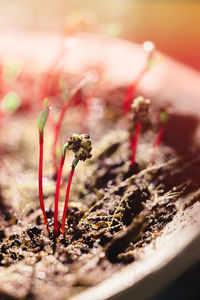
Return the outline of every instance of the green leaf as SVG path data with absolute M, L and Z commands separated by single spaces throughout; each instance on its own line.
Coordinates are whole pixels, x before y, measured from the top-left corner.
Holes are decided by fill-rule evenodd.
M 72 163 L 72 167 L 75 168 L 77 165 L 79 161 L 79 159 L 75 159 Z
M 69 144 L 68 143 L 68 142 L 64 144 L 62 148 L 62 155 L 65 156 L 66 150 Z
M 154 57 L 150 59 L 149 58 L 148 64 L 149 68 L 152 68 L 156 66 L 161 63 L 165 59 L 164 56 L 160 55 L 155 57 Z
M 160 121 L 163 123 L 167 122 L 168 118 L 169 117 L 167 112 L 166 111 L 162 111 L 160 115 Z
M 44 102 L 44 108 L 40 113 L 38 117 L 38 121 L 37 119 L 38 124 L 38 128 L 41 134 L 43 132 L 45 125 L 47 121 L 48 116 L 50 108 L 49 103 L 47 99 L 45 99 Z
M 9 92 L 4 98 L 2 102 L 2 107 L 4 111 L 8 112 L 12 112 L 16 111 L 19 107 L 21 103 L 21 101 L 17 93 L 15 92 Z

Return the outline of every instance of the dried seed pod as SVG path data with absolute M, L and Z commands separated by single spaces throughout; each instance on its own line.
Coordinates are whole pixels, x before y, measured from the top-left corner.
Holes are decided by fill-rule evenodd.
M 132 118 L 130 126 L 130 138 L 131 158 L 131 162 L 132 166 L 133 166 L 135 162 L 135 158 L 137 147 L 138 140 L 141 129 L 141 124 L 145 122 L 147 118 L 149 107 L 151 101 L 149 99 L 145 99 L 145 98 L 141 96 L 133 100 L 133 102 L 131 106 L 132 116 Z
M 134 100 L 131 106 L 131 109 L 133 117 L 133 122 L 135 123 L 139 122 L 143 122 L 146 118 L 148 114 L 149 106 L 151 102 L 149 99 L 145 99 L 145 98 L 141 96 L 135 99 Z
M 84 134 L 79 135 L 77 134 L 73 134 L 72 137 L 69 138 L 67 144 L 67 149 L 73 151 L 75 155 L 75 159 L 82 160 L 84 161 L 92 156 L 91 153 L 92 147 L 91 138 L 88 136 L 90 135 Z

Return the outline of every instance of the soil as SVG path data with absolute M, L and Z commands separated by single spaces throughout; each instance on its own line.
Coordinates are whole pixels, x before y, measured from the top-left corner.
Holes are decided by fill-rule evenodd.
M 155 139 L 157 133 L 149 126 L 140 137 L 135 166 L 130 165 L 130 153 L 128 145 L 128 131 L 118 118 L 120 107 L 115 107 L 110 114 L 110 107 L 105 105 L 104 117 L 100 118 L 91 118 L 90 123 L 95 125 L 90 128 L 90 133 L 94 140 L 93 158 L 77 167 L 71 192 L 65 234 L 55 239 L 53 229 L 53 210 L 55 187 L 55 180 L 53 176 L 50 151 L 52 133 L 47 126 L 45 134 L 45 149 L 44 176 L 45 204 L 50 231 L 49 235 L 44 225 L 38 199 L 37 182 L 38 167 L 37 162 L 37 134 L 34 111 L 30 114 L 28 124 L 20 111 L 14 116 L 6 117 L 6 121 L 1 134 L 1 152 L 5 155 L 1 162 L 0 183 L 0 208 L 1 212 L 0 221 L 0 299 L 67 299 L 87 288 L 97 284 L 136 260 L 143 249 L 154 242 L 168 223 L 172 221 L 178 210 L 183 195 L 198 191 L 200 173 L 200 158 L 193 152 L 181 158 L 174 149 L 162 143 L 157 151 L 152 147 L 152 143 Z M 62 132 L 66 138 L 74 129 L 81 130 L 81 122 L 75 121 L 78 109 L 74 109 L 63 125 Z M 59 219 L 61 219 L 66 184 L 62 185 L 60 197 Z M 191 201 L 199 201 L 198 193 Z M 96 124 L 101 128 L 96 135 Z M 71 155 L 66 162 L 70 167 Z M 185 204 L 184 209 L 188 209 L 190 204 Z M 64 175 L 64 184 L 68 176 Z M 64 174 L 69 174 L 67 168 Z

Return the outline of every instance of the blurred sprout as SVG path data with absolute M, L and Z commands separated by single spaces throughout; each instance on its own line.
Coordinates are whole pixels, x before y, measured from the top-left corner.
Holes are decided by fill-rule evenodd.
M 113 22 L 106 24 L 104 27 L 103 33 L 107 35 L 112 37 L 116 37 L 120 36 L 120 35 L 122 32 L 122 24 L 118 22 Z
M 21 101 L 17 93 L 15 92 L 9 92 L 4 98 L 2 102 L 2 107 L 4 111 L 8 112 L 12 112 L 16 111 L 19 107 L 21 103 Z
M 69 92 L 68 88 L 67 83 L 64 77 L 61 75 L 59 81 L 59 86 L 62 91 L 62 96 L 63 94 L 64 101 L 68 100 L 69 96 Z
M 162 123 L 166 123 L 169 117 L 168 112 L 167 111 L 163 109 L 160 114 L 160 120 Z
M 163 61 L 165 60 L 165 56 L 161 54 L 157 54 L 159 55 L 156 55 L 156 57 L 150 60 L 149 63 L 149 67 L 152 68 L 159 64 Z
M 143 48 L 147 54 L 148 55 L 147 60 L 148 67 L 152 68 L 153 67 L 155 66 L 164 60 L 164 56 L 160 54 L 157 52 L 156 51 L 156 47 L 154 43 L 150 41 L 145 41 L 143 45 Z
M 22 65 L 20 63 L 16 62 L 13 62 L 4 66 L 4 72 L 5 76 L 10 77 L 8 78 L 13 78 L 17 77 L 20 72 L 22 68 Z

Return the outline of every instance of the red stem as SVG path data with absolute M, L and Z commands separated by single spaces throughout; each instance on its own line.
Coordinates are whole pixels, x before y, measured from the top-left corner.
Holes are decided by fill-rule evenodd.
M 147 71 L 149 70 L 149 66 L 147 64 L 140 72 L 136 78 L 128 87 L 125 94 L 123 101 L 123 114 L 125 115 L 129 113 L 130 112 L 131 102 L 132 102 L 135 91 L 138 85 Z
M 48 92 L 48 88 L 49 80 L 51 79 L 52 75 L 55 71 L 55 70 L 63 55 L 65 51 L 65 49 L 62 44 L 61 48 L 58 53 L 58 54 L 55 59 L 51 65 L 49 69 L 42 79 L 43 79 L 41 84 L 40 91 L 40 95 L 39 99 L 40 101 L 47 97 Z
M 132 150 L 131 157 L 131 165 L 134 166 L 135 160 L 136 151 L 137 147 L 138 140 L 141 128 L 141 123 L 139 122 L 136 124 L 135 131 L 133 138 L 131 142 L 131 152 Z
M 57 143 L 60 129 L 66 112 L 68 109 L 71 103 L 71 99 L 72 99 L 71 97 L 65 105 L 64 105 L 62 109 L 58 120 L 56 126 L 55 124 L 54 137 L 52 149 L 52 158 L 55 170 L 56 170 L 56 175 L 57 173 L 57 166 L 56 149 Z
M 65 204 L 63 213 L 62 222 L 61 229 L 61 233 L 64 234 L 65 230 L 65 224 L 67 212 L 68 205 L 69 195 L 71 184 L 75 168 L 72 166 L 69 178 L 67 187 L 66 191 Z
M 39 144 L 40 148 L 39 159 L 39 194 L 40 206 L 43 214 L 45 226 L 46 225 L 48 224 L 45 210 L 44 203 L 43 186 L 43 132 L 41 133 L 40 131 L 39 136 Z M 47 230 L 49 231 L 48 227 L 47 225 Z
M 156 163 L 155 162 L 156 154 L 156 150 L 159 146 L 163 137 L 166 126 L 166 124 L 162 124 L 160 128 L 157 136 L 154 142 L 153 147 L 154 149 L 152 159 L 152 164 Z
M 62 173 L 63 165 L 64 165 L 65 157 L 63 154 L 61 157 L 60 164 L 58 172 L 56 187 L 55 199 L 54 216 L 54 231 L 56 238 L 58 235 L 59 230 L 58 215 L 58 207 L 59 197 L 60 185 Z
M 157 137 L 153 145 L 154 148 L 159 147 L 160 144 L 163 137 L 166 125 L 167 124 L 165 124 L 161 125 L 161 126 L 158 133 Z
M 82 113 L 83 117 L 82 124 L 82 130 L 80 131 L 85 132 L 89 132 L 88 123 L 88 121 L 90 114 L 92 103 L 95 93 L 96 89 L 94 87 L 92 91 L 89 95 L 86 96 L 86 97 L 84 101 L 85 101 L 83 111 L 83 115 Z

